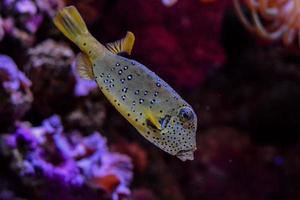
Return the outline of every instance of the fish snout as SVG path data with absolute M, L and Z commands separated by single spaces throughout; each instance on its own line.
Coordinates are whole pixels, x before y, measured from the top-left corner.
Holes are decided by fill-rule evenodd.
M 196 148 L 194 149 L 186 150 L 182 150 L 177 153 L 176 156 L 177 157 L 181 160 L 183 161 L 190 160 L 194 160 L 194 152 L 196 149 Z

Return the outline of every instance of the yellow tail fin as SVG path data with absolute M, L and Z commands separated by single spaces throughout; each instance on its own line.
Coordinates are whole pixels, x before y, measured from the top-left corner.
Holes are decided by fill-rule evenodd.
M 76 43 L 79 36 L 87 35 L 89 33 L 85 23 L 79 13 L 77 9 L 73 6 L 69 6 L 64 8 L 58 12 L 53 21 L 57 28 L 67 37 L 72 41 Z

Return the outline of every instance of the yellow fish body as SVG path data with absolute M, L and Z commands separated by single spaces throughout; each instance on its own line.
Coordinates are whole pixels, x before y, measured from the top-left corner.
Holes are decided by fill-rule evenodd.
M 54 19 L 54 23 L 61 32 L 79 47 L 82 51 L 77 58 L 77 69 L 82 78 L 96 80 L 101 90 L 113 106 L 148 140 L 163 150 L 177 157 L 182 160 L 193 160 L 193 153 L 196 149 L 196 138 L 197 118 L 195 113 L 189 104 L 184 101 L 171 87 L 154 73 L 143 65 L 136 61 L 120 56 L 120 52 L 130 54 L 134 41 L 134 35 L 130 32 L 121 40 L 108 44 L 105 46 L 98 42 L 89 32 L 83 20 L 74 5 L 60 10 Z

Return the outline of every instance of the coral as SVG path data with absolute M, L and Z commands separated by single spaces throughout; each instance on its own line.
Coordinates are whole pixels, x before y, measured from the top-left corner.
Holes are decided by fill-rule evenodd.
M 82 96 L 87 96 L 89 94 L 98 87 L 96 82 L 94 81 L 88 80 L 81 78 L 79 74 L 76 71 L 76 62 L 73 62 L 72 67 L 72 69 L 76 79 L 75 92 L 74 90 L 75 96 L 81 97 Z
M 24 69 L 25 72 L 33 83 L 32 91 L 35 98 L 33 105 L 34 112 L 43 117 L 48 117 L 52 112 L 64 113 L 67 109 L 71 107 L 73 101 L 75 84 L 76 84 L 76 79 L 71 67 L 74 57 L 74 53 L 69 47 L 64 44 L 56 42 L 52 40 L 47 40 L 34 47 L 29 50 L 29 60 Z
M 257 40 L 243 27 L 234 11 L 231 0 L 164 1 L 160 0 L 139 1 L 101 0 L 17 0 L 1 0 L 0 5 L 0 53 L 5 54 L 0 56 L 0 198 L 5 200 L 20 199 L 48 200 L 53 199 L 76 200 L 91 199 L 121 199 L 146 200 L 169 199 L 176 200 L 261 199 L 278 199 L 299 200 L 300 160 L 299 124 L 300 114 L 300 64 L 298 48 L 287 48 L 275 42 Z M 91 33 L 102 43 L 111 42 L 123 37 L 128 29 L 135 34 L 136 40 L 131 57 L 144 64 L 168 82 L 196 110 L 199 122 L 195 160 L 183 163 L 156 148 L 142 137 L 108 102 L 94 82 L 81 79 L 75 69 L 75 46 L 65 39 L 53 25 L 51 18 L 63 4 L 76 6 L 84 18 Z M 261 3 L 268 1 L 250 1 L 241 9 L 253 27 L 248 7 L 253 6 L 267 32 L 275 18 L 264 19 Z M 289 0 L 271 0 L 266 11 L 282 2 L 283 8 Z M 286 39 L 297 38 L 293 33 L 297 20 L 290 24 L 290 35 L 286 35 Z M 165 6 L 162 2 L 177 2 L 171 6 Z M 292 17 L 281 20 L 294 21 Z
M 42 126 L 36 127 L 32 127 L 25 123 L 19 123 L 14 133 L 2 136 L 2 152 L 7 157 L 12 158 L 10 166 L 13 172 L 19 174 L 23 183 L 31 187 L 38 187 L 39 189 L 35 191 L 36 198 L 41 199 L 52 199 L 51 193 L 55 188 L 56 198 L 61 199 L 87 199 L 85 198 L 93 199 L 105 195 L 112 195 L 112 199 L 120 199 L 130 194 L 129 185 L 132 178 L 132 165 L 130 160 L 127 156 L 116 153 L 109 152 L 106 142 L 106 139 L 96 132 L 86 137 L 82 137 L 79 132 L 73 132 L 67 135 L 64 133 L 62 125 L 58 116 L 53 116 L 48 119 L 44 120 Z M 77 196 L 79 191 L 83 193 Z
M 33 101 L 32 94 L 30 90 L 31 84 L 30 80 L 18 69 L 14 61 L 9 57 L 5 55 L 0 55 L 0 92 L 1 96 L 0 107 L 0 126 L 2 130 L 6 127 L 13 125 L 13 122 L 23 117 L 26 112 L 30 109 L 32 101 Z
M 98 130 L 102 128 L 105 123 L 105 121 L 107 113 L 107 108 L 103 97 L 100 91 L 98 89 L 94 91 L 93 91 L 86 97 L 84 97 L 78 98 L 78 102 L 76 106 L 68 113 L 65 119 L 67 128 L 73 128 L 81 130 L 85 132 L 90 132 L 94 130 Z
M 2 40 L 5 34 L 4 29 L 3 19 L 2 19 L 0 15 L 0 42 Z
M 30 45 L 34 43 L 35 39 L 35 34 L 42 24 L 46 16 L 47 17 L 53 17 L 57 9 L 64 7 L 64 2 L 61 0 L 34 0 L 36 1 L 30 0 L 5 0 L 0 3 L 0 9 L 3 19 L 6 25 L 4 29 L 4 33 L 9 35 L 19 40 L 26 45 Z
M 36 98 L 33 106 L 34 112 L 36 112 L 44 117 L 48 116 L 55 111 L 59 113 L 63 113 L 70 110 L 74 102 L 72 98 L 87 96 L 93 91 L 97 89 L 97 84 L 93 81 L 81 79 L 75 69 L 75 61 L 74 63 L 75 55 L 71 48 L 65 44 L 48 39 L 49 40 L 44 41 L 33 48 L 29 49 L 29 60 L 25 66 L 25 72 L 31 80 L 33 84 L 32 90 L 33 94 Z
M 64 1 L 60 0 L 35 0 L 36 5 L 38 9 L 42 12 L 47 14 L 50 17 L 54 17 L 54 16 L 56 13 L 56 11 L 64 7 Z
M 139 145 L 136 143 L 129 143 L 123 139 L 115 143 L 112 147 L 115 151 L 123 153 L 130 156 L 132 159 L 135 171 L 139 173 L 142 173 L 146 171 L 147 167 L 149 164 L 149 160 L 148 155 L 145 149 L 144 149 Z

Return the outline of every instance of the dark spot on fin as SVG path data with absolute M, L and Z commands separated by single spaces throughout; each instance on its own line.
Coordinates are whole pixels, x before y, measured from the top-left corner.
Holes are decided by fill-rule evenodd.
M 135 38 L 135 37 L 133 33 L 128 31 L 126 35 L 123 39 L 115 41 L 115 42 L 110 43 L 106 44 L 106 48 L 111 52 L 115 54 L 120 54 L 124 52 L 130 55 L 134 44 Z
M 146 119 L 146 125 L 151 128 L 153 129 L 157 129 L 157 127 L 148 119 Z
M 148 126 L 158 130 L 161 130 L 161 125 L 157 118 L 154 116 L 153 115 L 151 111 L 147 111 L 149 112 L 146 112 L 146 122 Z
M 77 71 L 79 74 L 81 78 L 91 80 L 95 77 L 94 76 L 92 66 L 92 64 L 89 59 L 88 56 L 82 53 L 79 53 L 76 58 L 76 67 Z

